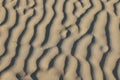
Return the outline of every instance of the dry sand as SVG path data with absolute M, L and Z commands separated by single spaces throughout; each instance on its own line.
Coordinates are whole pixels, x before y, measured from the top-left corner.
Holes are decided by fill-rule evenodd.
M 120 0 L 0 0 L 0 80 L 120 80 Z

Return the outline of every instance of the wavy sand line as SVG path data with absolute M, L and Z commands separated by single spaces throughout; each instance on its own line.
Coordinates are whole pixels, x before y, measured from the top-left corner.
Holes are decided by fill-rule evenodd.
M 120 37 L 120 17 L 119 13 L 120 9 L 120 1 L 118 0 L 78 0 L 1 0 L 0 3 L 0 61 L 0 80 L 51 80 L 105 80 L 103 79 L 110 80 L 119 80 L 120 68 L 120 48 L 119 43 Z

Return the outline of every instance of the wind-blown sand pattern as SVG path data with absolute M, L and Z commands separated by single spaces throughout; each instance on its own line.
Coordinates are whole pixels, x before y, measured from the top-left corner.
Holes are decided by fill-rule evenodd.
M 120 0 L 0 0 L 0 80 L 120 80 Z

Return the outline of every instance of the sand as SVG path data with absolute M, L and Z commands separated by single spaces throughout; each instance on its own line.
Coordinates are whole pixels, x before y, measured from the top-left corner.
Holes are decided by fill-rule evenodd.
M 120 0 L 0 0 L 0 80 L 120 80 L 120 23 Z

